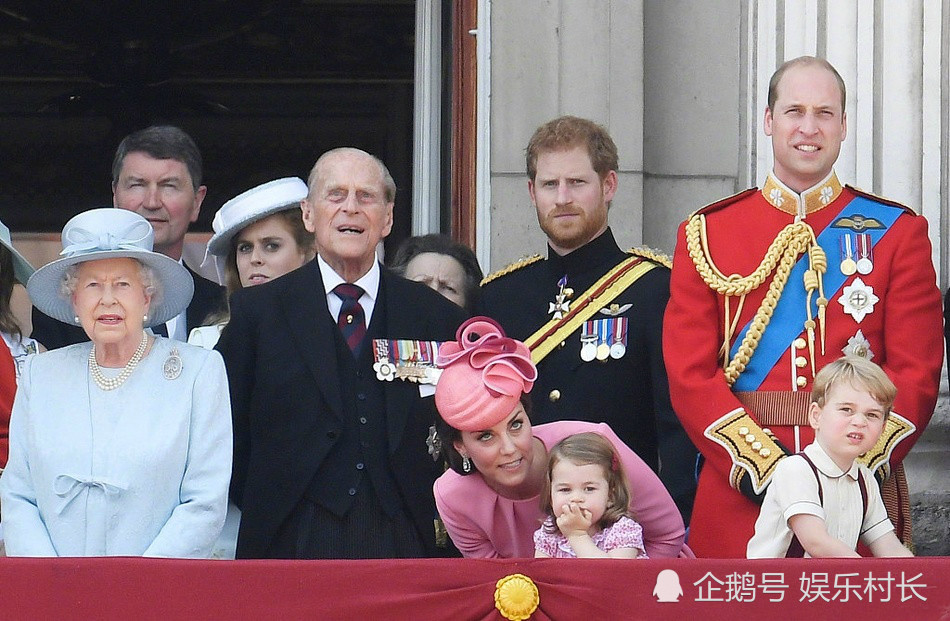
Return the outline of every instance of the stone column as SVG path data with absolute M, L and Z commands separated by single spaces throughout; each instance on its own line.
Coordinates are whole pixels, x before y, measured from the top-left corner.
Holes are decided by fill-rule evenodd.
M 529 0 L 522 2 L 493 2 L 491 10 L 491 265 L 485 268 L 495 270 L 525 254 L 546 253 L 546 244 L 528 195 L 523 151 L 529 138 L 539 125 L 559 115 L 570 114 L 591 119 L 607 127 L 618 146 L 620 158 L 619 191 L 611 206 L 610 221 L 622 247 L 642 242 L 643 76 L 643 0 Z

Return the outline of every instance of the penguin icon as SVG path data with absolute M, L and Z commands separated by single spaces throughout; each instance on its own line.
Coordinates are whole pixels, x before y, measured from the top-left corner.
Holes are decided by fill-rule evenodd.
M 678 602 L 679 597 L 683 595 L 682 587 L 681 587 L 678 574 L 673 569 L 663 569 L 657 576 L 656 584 L 652 594 L 657 597 L 657 602 Z

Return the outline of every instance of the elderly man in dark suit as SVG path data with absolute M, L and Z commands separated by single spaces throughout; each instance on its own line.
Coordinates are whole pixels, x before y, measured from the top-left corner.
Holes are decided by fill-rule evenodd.
M 197 220 L 207 189 L 202 183 L 202 157 L 192 138 L 180 128 L 172 126 L 152 126 L 128 135 L 118 146 L 113 163 L 112 176 L 113 202 L 115 207 L 136 212 L 150 222 L 154 231 L 154 250 L 181 262 L 184 239 L 190 224 Z M 185 312 L 154 328 L 156 333 L 185 342 L 191 329 L 200 325 L 209 315 L 223 308 L 225 298 L 223 288 L 199 275 L 185 266 L 194 279 L 194 294 Z M 49 349 L 89 340 L 84 331 L 77 325 L 70 325 L 51 318 L 34 308 L 32 313 L 33 337 Z
M 316 236 L 317 259 L 273 282 L 240 290 L 231 297 L 231 318 L 217 346 L 226 361 L 231 392 L 235 441 L 231 496 L 243 512 L 237 547 L 237 558 L 372 558 L 437 556 L 447 551 L 439 545 L 432 484 L 442 469 L 427 453 L 427 439 L 434 421 L 430 364 L 434 361 L 431 342 L 451 339 L 465 312 L 424 285 L 403 279 L 380 265 L 375 254 L 377 245 L 392 229 L 395 188 L 391 175 L 379 159 L 358 149 L 342 148 L 325 153 L 316 163 L 308 181 L 309 195 L 302 203 L 304 223 Z

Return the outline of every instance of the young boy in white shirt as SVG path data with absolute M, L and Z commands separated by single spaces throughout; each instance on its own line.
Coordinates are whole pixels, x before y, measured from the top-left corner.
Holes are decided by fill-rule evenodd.
M 880 367 L 864 358 L 847 356 L 827 365 L 815 376 L 808 421 L 815 432 L 815 441 L 798 454 L 783 459 L 776 467 L 747 549 L 747 558 L 810 557 L 858 557 L 856 550 L 859 537 L 875 556 L 914 556 L 895 535 L 874 477 L 869 469 L 855 460 L 875 446 L 882 432 L 896 394 L 896 388 Z

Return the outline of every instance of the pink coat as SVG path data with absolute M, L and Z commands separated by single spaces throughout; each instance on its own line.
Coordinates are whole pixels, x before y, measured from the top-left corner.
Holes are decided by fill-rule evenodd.
M 466 558 L 507 558 L 534 557 L 533 534 L 544 519 L 537 496 L 526 500 L 512 500 L 502 497 L 488 486 L 478 472 L 464 476 L 448 469 L 435 483 L 433 488 L 438 511 L 452 540 Z M 534 436 L 543 442 L 548 451 L 563 438 L 580 432 L 595 432 L 607 437 L 617 452 L 632 489 L 630 509 L 634 517 L 642 526 L 646 552 L 652 558 L 668 558 L 691 554 L 684 546 L 685 528 L 679 511 L 659 478 L 633 451 L 622 442 L 607 424 L 572 421 L 561 421 L 534 426 L 532 430 Z

